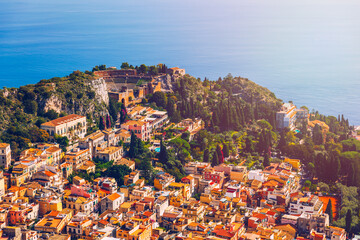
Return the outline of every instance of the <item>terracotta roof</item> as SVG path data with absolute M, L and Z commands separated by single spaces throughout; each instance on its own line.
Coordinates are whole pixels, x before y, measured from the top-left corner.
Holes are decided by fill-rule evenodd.
M 54 146 L 51 147 L 47 148 L 46 151 L 49 152 L 53 153 L 58 151 L 62 149 Z
M 49 171 L 46 171 L 45 169 L 44 174 L 50 177 L 56 175 L 56 174 Z
M 5 143 L 0 143 L 0 148 L 5 148 L 11 144 Z
M 86 117 L 74 114 L 72 114 L 70 115 L 55 119 L 51 121 L 41 124 L 43 126 L 49 126 L 53 127 L 64 124 L 65 123 L 69 122 L 83 118 L 87 118 Z
M 99 223 L 103 224 L 104 225 L 110 224 L 105 220 L 100 220 Z
M 268 217 L 266 215 L 258 213 L 253 213 L 253 217 L 255 217 L 261 219 L 265 219 Z
M 223 229 L 221 229 L 217 231 L 216 234 L 218 236 L 229 238 L 231 238 L 235 235 Z
M 178 215 L 179 214 L 173 213 L 164 213 L 163 216 L 165 218 L 176 218 Z
M 121 147 L 109 146 L 111 147 L 107 147 L 100 151 L 98 152 L 101 154 L 111 154 L 117 151 L 119 151 L 123 148 Z
M 129 121 L 125 123 L 122 124 L 125 126 L 130 126 L 135 125 L 142 126 L 146 123 L 139 121 L 129 120 L 131 121 Z
M 16 164 L 13 168 L 13 169 L 22 168 L 20 169 L 28 168 L 28 166 L 24 164 L 19 164 L 17 166 Z
M 121 197 L 118 193 L 114 193 L 110 195 L 107 197 L 107 198 L 112 201 L 116 200 L 117 199 L 120 197 Z
M 142 214 L 145 216 L 150 217 L 153 213 L 154 212 L 147 211 Z

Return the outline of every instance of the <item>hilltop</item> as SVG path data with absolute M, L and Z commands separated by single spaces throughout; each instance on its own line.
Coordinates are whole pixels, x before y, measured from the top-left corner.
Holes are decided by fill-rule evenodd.
M 47 80 L 42 80 L 37 83 L 16 88 L 5 88 L 0 91 L 0 118 L 1 140 L 8 142 L 12 142 L 15 148 L 24 149 L 30 142 L 43 141 L 47 138 L 46 134 L 39 129 L 40 123 L 70 114 L 85 115 L 91 124 L 101 116 L 109 114 L 109 99 L 108 94 L 109 84 L 102 78 L 89 71 L 83 72 L 75 71 L 68 76 L 51 78 Z M 210 81 L 206 79 L 202 81 L 187 74 L 178 78 L 162 77 L 162 87 L 166 89 L 168 99 L 172 99 L 169 104 L 173 103 L 174 111 L 170 111 L 169 116 L 177 123 L 181 118 L 196 117 L 203 118 L 207 126 L 220 125 L 218 130 L 223 130 L 227 127 L 213 121 L 211 116 L 213 112 L 224 111 L 236 116 L 243 114 L 243 118 L 239 124 L 243 125 L 251 119 L 255 108 L 265 108 L 264 115 L 254 117 L 259 118 L 271 118 L 273 113 L 280 107 L 281 100 L 277 99 L 274 94 L 267 89 L 247 79 L 239 77 L 234 78 L 230 75 L 216 81 Z M 157 75 L 157 70 L 151 66 L 148 71 L 142 74 Z M 168 102 L 157 106 L 169 110 Z M 219 107 L 227 101 L 228 110 Z M 151 95 L 146 99 L 153 99 Z M 228 114 L 218 113 L 224 116 Z M 163 65 L 158 72 L 162 71 Z M 99 70 L 94 67 L 93 71 Z

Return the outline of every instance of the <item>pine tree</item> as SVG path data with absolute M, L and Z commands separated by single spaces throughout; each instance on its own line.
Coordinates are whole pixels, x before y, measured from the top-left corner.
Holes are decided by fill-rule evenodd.
M 331 199 L 329 199 L 328 204 L 326 208 L 325 214 L 326 212 L 329 216 L 329 222 L 332 223 L 333 221 L 333 215 L 332 204 Z
M 101 115 L 100 117 L 99 128 L 100 130 L 104 130 L 105 128 L 105 121 L 103 117 Z
M 205 149 L 203 158 L 203 162 L 209 162 L 210 158 L 209 160 L 209 149 Z

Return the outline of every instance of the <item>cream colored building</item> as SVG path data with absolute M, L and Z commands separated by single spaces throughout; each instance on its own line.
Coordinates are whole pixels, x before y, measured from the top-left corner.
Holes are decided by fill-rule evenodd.
M 87 130 L 86 119 L 86 118 L 87 117 L 74 114 L 72 114 L 67 116 L 55 119 L 51 121 L 41 124 L 41 129 L 46 130 L 52 137 L 56 134 L 61 136 L 65 136 L 70 140 L 74 140 L 77 138 L 84 138 Z
M 0 200 L 2 200 L 3 196 L 4 196 L 6 191 L 5 186 L 5 179 L 3 175 L 3 171 L 0 171 Z
M 11 151 L 10 144 L 4 143 L 0 143 L 0 166 L 2 166 L 6 169 L 8 169 L 11 163 Z
M 96 153 L 96 157 L 107 162 L 111 161 L 115 161 L 122 158 L 123 154 L 123 148 L 121 147 L 117 147 L 111 146 L 106 148 L 102 150 L 101 150 Z

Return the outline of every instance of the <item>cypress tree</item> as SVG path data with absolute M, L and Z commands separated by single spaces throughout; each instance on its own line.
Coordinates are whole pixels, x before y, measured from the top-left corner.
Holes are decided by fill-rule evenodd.
M 263 166 L 265 167 L 270 166 L 270 158 L 268 153 L 266 153 L 264 157 Z
M 217 152 L 215 151 L 213 155 L 212 162 L 213 163 L 210 165 L 215 166 L 219 165 L 219 161 Z
M 254 146 L 252 138 L 249 136 L 245 139 L 245 146 L 246 144 L 245 149 L 245 151 L 249 153 L 255 152 L 254 151 Z
M 131 133 L 131 138 L 129 152 L 129 157 L 131 158 L 135 158 L 137 156 L 138 152 L 137 145 L 138 145 L 137 141 L 137 137 L 133 131 Z
M 345 219 L 346 226 L 345 229 L 348 234 L 350 234 L 351 228 L 352 218 L 352 214 L 350 209 L 348 209 Z
M 120 117 L 120 123 L 124 123 L 127 117 L 127 111 L 125 106 L 123 105 L 125 104 L 121 104 Z
M 269 123 L 272 125 L 273 129 L 276 129 L 276 112 L 272 111 L 270 115 Z
M 159 157 L 159 161 L 164 164 L 166 164 L 167 163 L 169 159 L 169 155 L 166 147 L 163 142 L 163 140 L 161 140 L 160 149 Z
M 218 161 L 219 163 L 223 163 L 224 161 L 224 157 L 223 152 L 219 144 L 218 144 L 216 148 L 216 152 L 218 156 Z
M 259 142 L 258 140 L 257 148 L 260 153 L 263 153 L 265 149 L 265 143 L 264 130 L 262 130 L 259 135 Z
M 175 112 L 175 102 L 173 98 L 169 98 L 168 100 L 166 109 L 168 113 L 169 118 L 172 119 L 173 116 Z
M 137 150 L 137 154 L 140 155 L 144 152 L 144 145 L 143 141 L 139 138 L 136 137 L 136 144 Z
M 205 149 L 203 158 L 203 162 L 209 162 L 210 158 L 209 160 L 209 149 Z
M 224 157 L 227 157 L 225 158 L 229 157 L 229 147 L 227 143 L 224 143 L 223 148 L 223 153 Z
M 99 128 L 100 130 L 104 130 L 105 128 L 105 122 L 103 117 L 101 115 L 100 117 Z
M 111 128 L 111 120 L 109 115 L 107 115 L 106 118 L 106 128 Z
M 317 124 L 316 124 L 313 129 L 313 141 L 315 145 L 319 145 L 323 144 L 323 135 L 321 126 L 320 126 Z
M 284 147 L 288 146 L 287 145 L 286 138 L 286 131 L 284 130 L 282 130 L 280 134 L 280 139 L 278 145 L 278 149 L 283 152 Z
M 329 216 L 329 222 L 332 223 L 333 221 L 333 215 L 332 204 L 331 199 L 329 199 L 328 204 L 326 208 L 325 214 L 326 212 Z

